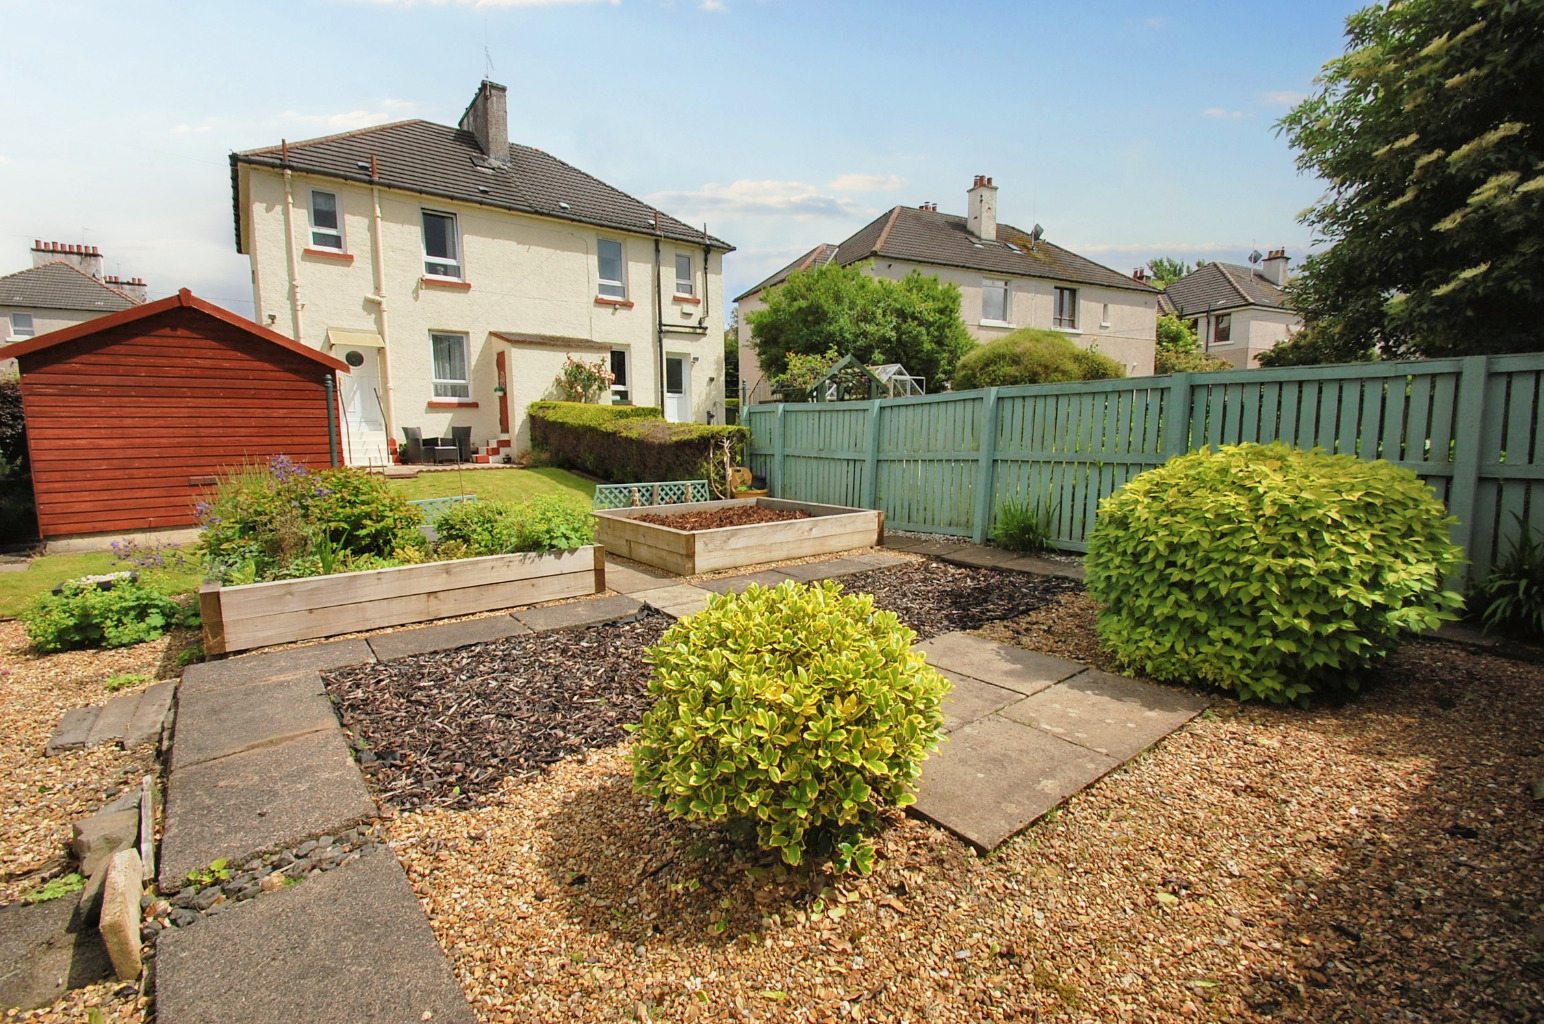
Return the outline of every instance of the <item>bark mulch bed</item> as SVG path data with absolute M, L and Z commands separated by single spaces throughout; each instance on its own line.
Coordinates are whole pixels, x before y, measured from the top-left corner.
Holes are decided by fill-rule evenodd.
M 958 566 L 941 562 L 921 560 L 839 578 L 838 582 L 849 592 L 873 594 L 876 608 L 894 612 L 924 640 L 951 631 L 976 629 L 990 622 L 1023 616 L 1071 592 L 1081 592 L 1082 584 L 1067 578 Z
M 801 510 L 782 510 L 759 506 L 736 506 L 697 512 L 666 514 L 645 514 L 632 517 L 634 520 L 684 531 L 691 531 L 796 520 L 810 518 L 809 514 Z
M 648 674 L 642 652 L 658 640 L 673 620 L 652 611 L 636 621 L 559 631 L 343 670 L 324 677 L 365 772 L 380 797 L 403 809 L 426 803 L 450 807 L 469 807 L 508 777 L 524 778 L 577 753 L 618 743 L 624 736 L 623 726 L 637 721 L 652 703 L 645 691 Z

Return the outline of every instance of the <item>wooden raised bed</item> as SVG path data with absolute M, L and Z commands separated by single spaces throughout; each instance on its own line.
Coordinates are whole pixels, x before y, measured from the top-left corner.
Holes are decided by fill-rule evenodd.
M 878 545 L 883 539 L 883 513 L 879 511 L 760 497 L 673 505 L 593 511 L 597 519 L 596 541 L 614 554 L 683 575 L 693 574 Z M 669 515 L 748 505 L 807 512 L 811 518 L 689 531 L 638 521 L 640 515 Z
M 205 654 L 221 654 L 278 644 L 600 593 L 605 589 L 604 549 L 594 545 L 566 552 L 509 554 L 236 586 L 203 585 L 200 592 Z

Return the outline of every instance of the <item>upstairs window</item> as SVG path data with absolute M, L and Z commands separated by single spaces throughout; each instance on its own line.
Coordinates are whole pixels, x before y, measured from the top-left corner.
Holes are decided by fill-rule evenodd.
M 461 279 L 463 273 L 460 259 L 456 216 L 452 214 L 422 211 L 422 226 L 425 261 L 424 271 L 427 276 Z
M 1007 323 L 1009 319 L 1009 306 L 1008 301 L 1009 285 L 1007 280 L 982 279 L 982 307 L 981 318 L 983 322 Z
M 623 246 L 621 242 L 605 238 L 597 240 L 598 278 L 598 294 L 603 297 L 622 299 L 626 299 L 626 291 L 624 273 Z
M 1053 323 L 1053 327 L 1073 330 L 1077 329 L 1077 290 L 1073 288 L 1055 287 Z
M 610 355 L 610 368 L 613 378 L 611 389 L 613 404 L 630 404 L 630 393 L 628 379 L 627 350 L 611 350 Z
M 1223 314 L 1216 316 L 1214 324 L 1213 343 L 1218 345 L 1231 343 L 1231 314 Z
M 675 258 L 676 274 L 675 295 L 690 297 L 695 297 L 694 285 L 693 260 L 690 255 L 682 254 L 677 254 Z
M 341 216 L 336 193 L 313 190 L 311 194 L 310 216 L 311 224 L 311 245 L 315 248 L 341 252 L 344 251 Z
M 447 399 L 470 399 L 469 363 L 467 349 L 467 338 L 465 334 L 432 332 L 431 336 L 432 354 L 432 393 L 434 398 Z
M 9 317 L 10 339 L 22 339 L 35 337 L 35 326 L 32 314 L 23 312 L 12 312 Z

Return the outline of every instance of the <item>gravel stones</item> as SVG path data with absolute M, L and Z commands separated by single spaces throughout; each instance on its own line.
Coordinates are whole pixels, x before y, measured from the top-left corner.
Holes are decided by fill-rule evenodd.
M 564 630 L 330 673 L 325 678 L 356 749 L 368 749 L 377 760 L 361 766 L 379 796 L 403 809 L 428 804 L 469 807 L 508 776 L 526 777 L 568 757 L 615 744 L 652 703 L 646 692 L 648 669 L 641 656 L 669 627 L 670 619 L 652 611 L 633 621 Z

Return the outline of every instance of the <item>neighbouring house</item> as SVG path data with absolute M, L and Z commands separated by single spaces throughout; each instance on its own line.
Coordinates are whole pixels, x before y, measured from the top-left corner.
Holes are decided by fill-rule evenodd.
M 536 148 L 509 142 L 506 87 L 484 80 L 457 127 L 413 120 L 230 155 L 238 251 L 250 256 L 256 318 L 273 329 L 347 361 L 355 371 L 343 384 L 349 462 L 380 465 L 411 427 L 428 436 L 449 436 L 451 426 L 470 427 L 482 462 L 529 447 L 527 406 L 553 394 L 553 382 L 568 357 L 606 364 L 616 376 L 611 401 L 660 406 L 671 421 L 723 422 L 722 257 L 733 248 Z
M 338 441 L 330 432 L 328 374 L 348 375 L 346 364 L 183 291 L 167 298 L 128 308 L 0 348 L 0 358 L 17 361 L 40 536 L 54 549 L 105 547 L 112 537 L 184 538 L 195 521 L 194 505 L 222 470 L 281 454 L 318 467 L 327 467 Z
M 0 341 L 9 342 L 24 340 L 143 303 L 146 296 L 146 284 L 139 278 L 124 279 L 104 274 L 104 260 L 98 247 L 36 240 L 31 251 L 32 268 L 0 277 Z M 0 372 L 10 372 L 15 366 L 0 363 Z
M 1286 304 L 1289 259 L 1284 249 L 1270 250 L 1258 267 L 1220 262 L 1208 263 L 1170 284 L 1162 294 L 1170 312 L 1191 324 L 1207 354 L 1231 361 L 1237 369 L 1258 368 L 1258 356 L 1302 328 L 1302 318 Z
M 939 213 L 936 204 L 892 208 L 839 244 L 821 244 L 737 297 L 741 387 L 744 404 L 770 401 L 773 390 L 759 368 L 747 314 L 765 308 L 764 293 L 798 270 L 808 270 L 831 263 L 843 266 L 867 262 L 875 275 L 899 279 L 915 269 L 959 286 L 962 295 L 961 314 L 971 335 L 983 343 L 1025 326 L 1063 330 L 1077 343 L 1121 361 L 1132 375 L 1153 373 L 1158 291 L 1145 281 L 1119 273 L 1044 240 L 1037 227 L 1033 233 L 996 221 L 997 189 L 989 177 L 977 176 L 968 194 L 967 216 Z

